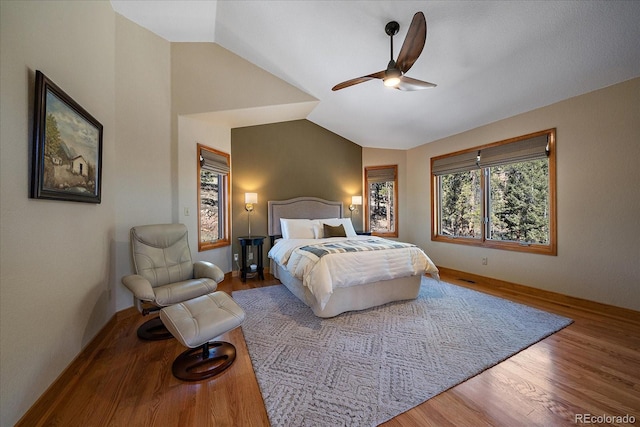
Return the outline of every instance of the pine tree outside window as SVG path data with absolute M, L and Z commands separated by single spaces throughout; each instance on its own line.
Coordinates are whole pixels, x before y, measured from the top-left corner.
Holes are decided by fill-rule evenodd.
M 552 255 L 557 255 L 556 230 L 555 181 L 555 128 L 431 159 L 432 183 L 432 240 Z

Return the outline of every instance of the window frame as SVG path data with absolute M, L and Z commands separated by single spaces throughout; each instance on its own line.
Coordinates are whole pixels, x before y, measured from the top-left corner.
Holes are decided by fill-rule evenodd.
M 504 250 L 556 256 L 557 252 L 557 214 L 556 191 L 557 187 L 556 174 L 556 129 L 554 128 L 496 142 L 459 151 L 431 158 L 431 241 L 458 244 Z M 489 195 L 488 168 L 480 168 L 481 190 L 482 194 L 481 201 L 482 222 L 481 239 L 439 235 L 440 217 L 440 198 L 439 177 L 433 173 L 434 167 L 434 161 L 445 158 L 468 153 L 476 153 L 481 150 L 541 136 L 546 134 L 548 138 L 548 145 L 549 211 L 549 244 L 538 244 L 488 239 Z
M 369 166 L 364 168 L 364 187 L 366 192 L 366 196 L 363 201 L 364 205 L 365 221 L 365 229 L 374 236 L 385 237 L 393 237 L 397 238 L 399 235 L 399 211 L 398 202 L 399 198 L 398 175 L 398 165 L 384 165 L 380 166 Z M 393 181 L 394 185 L 393 204 L 393 212 L 395 224 L 395 228 L 393 232 L 381 232 L 373 231 L 370 226 L 369 201 L 370 192 L 369 187 L 368 171 L 373 170 L 390 169 L 394 168 L 394 177 Z
M 205 150 L 226 158 L 230 168 L 230 154 L 212 148 L 198 143 L 197 146 L 197 202 L 198 224 L 198 251 L 201 252 L 231 245 L 230 230 L 230 207 L 231 203 L 230 196 L 230 192 L 231 170 L 226 174 L 219 174 L 218 191 L 218 198 L 219 202 L 218 209 L 218 214 L 220 219 L 220 213 L 222 210 L 223 218 L 223 225 L 218 224 L 219 229 L 224 236 L 213 242 L 203 242 L 201 236 L 202 223 L 201 212 L 201 151 Z M 220 193 L 221 188 L 224 190 L 223 199 L 224 209 L 221 208 L 220 197 Z M 220 185 L 220 178 L 221 176 L 224 184 Z

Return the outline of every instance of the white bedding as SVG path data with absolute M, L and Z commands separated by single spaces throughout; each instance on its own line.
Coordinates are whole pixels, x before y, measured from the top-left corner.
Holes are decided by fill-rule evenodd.
M 282 266 L 293 276 L 302 281 L 304 286 L 308 288 L 323 308 L 333 293 L 333 289 L 361 285 L 367 283 L 429 273 L 437 278 L 438 271 L 435 265 L 421 249 L 415 246 L 397 249 L 331 254 L 319 258 L 311 253 L 297 248 L 304 246 L 333 241 L 343 241 L 349 239 L 381 239 L 373 236 L 356 236 L 347 238 L 341 237 L 322 239 L 279 239 L 269 252 L 269 257 Z

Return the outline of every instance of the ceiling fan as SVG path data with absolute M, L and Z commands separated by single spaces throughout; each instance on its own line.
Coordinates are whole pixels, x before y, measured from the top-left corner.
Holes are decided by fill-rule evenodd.
M 417 12 L 414 16 L 399 54 L 397 61 L 393 61 L 393 36 L 398 33 L 400 27 L 397 21 L 392 21 L 386 24 L 385 29 L 386 34 L 390 36 L 390 57 L 391 57 L 386 70 L 345 81 L 334 86 L 331 90 L 335 91 L 374 79 L 382 79 L 385 86 L 405 91 L 413 91 L 435 87 L 435 84 L 408 77 L 405 74 L 412 66 L 418 58 L 422 51 L 426 40 L 426 21 L 423 12 Z

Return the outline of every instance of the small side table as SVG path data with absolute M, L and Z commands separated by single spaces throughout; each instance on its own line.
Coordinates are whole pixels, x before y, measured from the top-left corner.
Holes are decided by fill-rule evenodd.
M 241 278 L 243 282 L 246 282 L 247 274 L 251 272 L 249 267 L 247 265 L 247 246 L 257 247 L 257 272 L 260 279 L 264 280 L 263 257 L 263 243 L 266 236 L 244 236 L 238 238 L 242 248 L 241 271 Z

